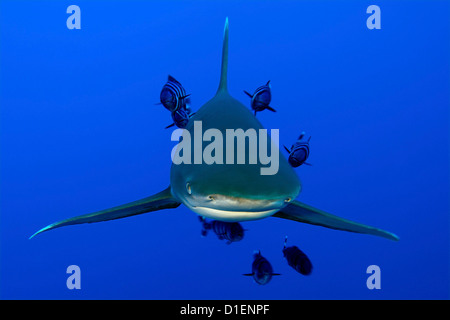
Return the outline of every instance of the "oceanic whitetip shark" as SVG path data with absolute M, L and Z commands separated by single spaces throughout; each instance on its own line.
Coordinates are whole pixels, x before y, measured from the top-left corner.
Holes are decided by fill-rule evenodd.
M 173 209 L 183 204 L 199 215 L 221 221 L 244 221 L 275 217 L 341 230 L 378 236 L 393 240 L 398 240 L 397 236 L 389 232 L 338 217 L 295 200 L 301 190 L 301 183 L 296 173 L 279 150 L 279 169 L 275 175 L 261 175 L 260 170 L 261 164 L 183 164 L 172 164 L 170 175 L 170 187 L 152 196 L 119 206 L 93 213 L 79 216 L 51 224 L 38 231 L 29 238 L 46 231 L 64 226 L 113 220 L 164 209 Z M 226 129 L 263 129 L 262 125 L 247 107 L 230 95 L 227 88 L 228 50 L 229 27 L 227 18 L 225 24 L 222 53 L 221 73 L 219 87 L 214 97 L 200 108 L 187 124 L 186 129 L 193 135 L 194 121 L 202 121 L 203 129 L 215 128 L 224 133 Z

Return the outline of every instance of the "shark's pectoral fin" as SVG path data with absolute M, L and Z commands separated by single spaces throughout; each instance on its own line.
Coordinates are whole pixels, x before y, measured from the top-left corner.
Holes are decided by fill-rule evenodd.
M 51 224 L 48 226 L 41 229 L 31 236 L 30 239 L 42 232 L 64 226 L 88 223 L 92 223 L 105 221 L 123 218 L 131 216 L 164 209 L 174 208 L 178 207 L 181 203 L 175 200 L 172 195 L 169 186 L 168 188 L 152 196 L 145 198 L 119 206 L 89 214 L 79 216 Z
M 244 93 L 251 98 L 253 98 L 253 95 L 248 92 L 244 90 Z
M 272 216 L 275 217 L 292 220 L 305 223 L 322 226 L 328 228 L 352 232 L 375 235 L 396 241 L 400 239 L 396 235 L 386 231 L 369 226 L 347 220 L 330 214 L 297 201 L 294 201 L 280 211 Z

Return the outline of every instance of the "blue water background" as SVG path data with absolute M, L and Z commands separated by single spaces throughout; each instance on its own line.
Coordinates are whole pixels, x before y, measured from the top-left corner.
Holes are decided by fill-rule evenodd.
M 83 1 L 2 1 L 0 7 L 1 217 L 0 298 L 7 299 L 449 299 L 449 45 L 449 3 L 444 1 L 191 1 Z M 243 241 L 227 245 L 212 234 L 202 239 L 196 214 L 183 207 L 108 222 L 59 228 L 28 241 L 29 235 L 52 222 L 118 205 L 154 194 L 168 186 L 172 147 L 169 112 L 155 105 L 168 74 L 175 76 L 192 96 L 192 109 L 197 110 L 214 95 L 218 85 L 223 26 L 227 15 L 230 23 L 229 92 L 248 107 L 249 99 L 243 94 L 271 80 L 275 113 L 264 111 L 257 116 L 266 128 L 280 129 L 280 143 L 290 145 L 303 129 L 312 136 L 310 166 L 296 169 L 304 188 L 298 199 L 333 214 L 395 232 L 400 238 L 399 243 L 372 236 L 343 232 L 274 218 L 242 223 L 247 232 Z M 262 287 L 240 274 L 250 272 L 253 250 L 259 249 L 281 275 Z M 299 246 L 310 258 L 315 268 L 309 277 L 301 276 L 288 266 L 281 253 L 285 235 L 289 235 L 289 244 Z M 81 7 L 81 30 L 66 29 L 67 7 L 73 3 Z M 376 3 L 381 9 L 381 30 L 368 30 L 366 7 Z M 81 290 L 68 290 L 66 268 L 73 263 L 81 268 Z M 375 264 L 381 268 L 381 290 L 368 290 L 366 268 Z

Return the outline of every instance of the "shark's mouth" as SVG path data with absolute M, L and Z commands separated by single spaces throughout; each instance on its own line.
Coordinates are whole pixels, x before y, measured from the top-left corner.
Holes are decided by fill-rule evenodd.
M 191 208 L 191 210 L 202 216 L 212 219 L 216 220 L 234 222 L 253 220 L 261 219 L 272 215 L 281 209 L 275 209 L 263 211 L 232 211 L 222 210 L 205 207 L 194 207 L 196 208 Z
M 252 199 L 237 197 L 213 194 L 206 197 L 196 197 L 193 199 L 189 199 L 185 204 L 193 211 L 200 215 L 213 219 L 224 221 L 241 221 L 261 219 L 272 215 L 281 209 L 291 201 L 291 198 L 275 199 Z

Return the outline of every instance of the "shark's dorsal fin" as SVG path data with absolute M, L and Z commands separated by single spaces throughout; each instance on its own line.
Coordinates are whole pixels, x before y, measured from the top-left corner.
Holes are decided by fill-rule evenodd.
M 221 73 L 219 87 L 217 93 L 223 91 L 227 92 L 227 79 L 228 57 L 228 39 L 229 29 L 228 16 L 225 21 L 224 34 L 223 39 L 222 58 Z

